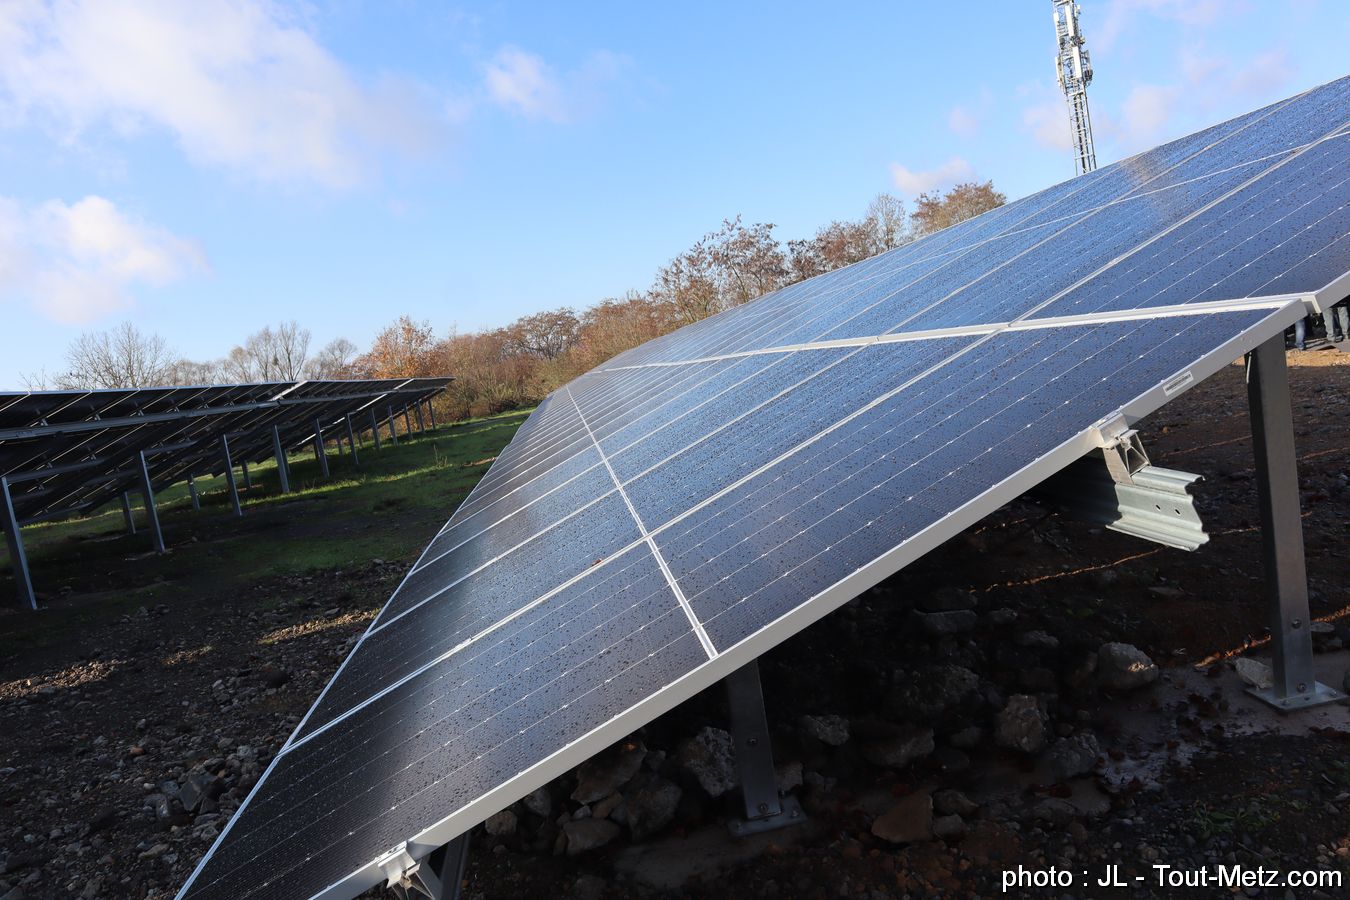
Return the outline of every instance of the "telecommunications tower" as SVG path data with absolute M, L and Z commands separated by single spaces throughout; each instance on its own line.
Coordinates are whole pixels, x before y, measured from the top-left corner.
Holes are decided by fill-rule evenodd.
M 1080 7 L 1072 0 L 1052 0 L 1058 45 L 1056 60 L 1057 79 L 1069 105 L 1075 157 L 1075 173 L 1081 175 L 1097 168 L 1086 89 L 1092 79 L 1092 69 L 1089 54 L 1085 48 L 1079 21 Z

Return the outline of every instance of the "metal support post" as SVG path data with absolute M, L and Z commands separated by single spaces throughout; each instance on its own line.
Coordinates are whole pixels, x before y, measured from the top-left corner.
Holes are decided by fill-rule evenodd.
M 1271 620 L 1273 661 L 1271 688 L 1250 690 L 1256 697 L 1284 711 L 1340 700 L 1343 694 L 1315 680 L 1296 455 L 1283 335 L 1277 335 L 1247 355 L 1248 396 L 1256 468 L 1266 590 Z
M 200 501 L 198 492 L 195 483 L 195 479 L 193 475 L 188 475 L 188 487 L 192 506 L 195 511 L 200 511 Z
M 374 448 L 378 451 L 381 449 L 381 442 L 378 421 L 374 410 L 372 407 L 369 411 L 370 423 L 373 439 Z
M 402 415 L 405 426 L 405 436 L 409 436 L 413 433 L 408 406 L 405 404 L 402 409 Z
M 252 487 L 250 469 L 247 461 L 241 461 L 241 467 L 245 489 L 251 489 Z
M 151 479 L 144 450 L 139 453 L 141 485 L 147 516 L 149 523 L 155 550 L 161 554 L 167 552 L 157 513 L 157 508 Z
M 780 797 L 778 788 L 757 660 L 744 666 L 724 679 L 727 690 L 731 730 L 744 801 L 745 819 L 732 821 L 729 827 L 733 834 L 741 836 L 776 829 L 804 821 L 804 816 L 794 797 Z
M 36 610 L 37 606 L 17 515 L 14 508 L 8 479 L 0 475 L 0 525 L 5 533 L 12 567 L 21 603 L 26 602 L 29 608 Z
M 349 447 L 353 464 L 358 467 L 360 466 L 359 453 L 357 447 L 357 441 L 355 432 L 352 425 L 350 413 L 344 417 Z
M 283 493 L 290 493 L 290 487 L 288 466 L 285 452 L 281 440 L 278 427 L 274 425 L 272 429 L 274 450 L 281 488 Z
M 398 440 L 396 432 L 396 421 L 392 405 L 387 406 L 389 432 L 391 442 L 394 446 L 398 446 Z
M 414 405 L 413 410 L 414 411 L 419 433 L 424 432 L 426 429 L 425 421 L 423 416 L 422 405 L 419 403 Z
M 121 495 L 121 500 L 125 523 L 127 531 L 130 535 L 135 535 L 137 531 L 132 511 L 129 492 L 125 491 Z
M 437 429 L 437 425 L 434 413 L 434 407 L 431 400 L 429 398 L 426 403 L 432 431 Z
M 325 447 L 324 437 L 322 427 L 320 420 L 316 419 L 314 423 L 315 432 L 314 443 L 315 454 L 322 474 L 325 479 L 330 478 L 330 474 Z
M 229 496 L 235 516 L 243 516 L 235 478 L 227 434 L 221 434 L 220 443 L 224 466 L 224 475 Z M 247 469 L 245 464 L 245 473 Z

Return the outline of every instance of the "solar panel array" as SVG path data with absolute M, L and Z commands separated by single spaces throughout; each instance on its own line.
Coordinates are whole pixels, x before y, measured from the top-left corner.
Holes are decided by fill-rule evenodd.
M 1131 423 L 1295 322 L 1350 271 L 1350 79 L 1343 79 L 1033 195 L 862 263 L 802 282 L 629 351 L 554 393 L 534 413 L 418 561 L 179 896 L 189 898 L 348 897 L 381 879 L 378 860 L 406 841 L 415 857 L 452 838 L 760 654 L 1092 449 L 1094 423 L 1119 412 Z
M 228 435 L 234 462 L 255 462 L 273 456 L 274 425 L 285 448 L 289 450 L 314 438 L 316 421 L 326 428 L 343 422 L 346 416 L 372 407 L 383 421 L 389 408 L 422 403 L 443 390 L 450 378 L 314 381 L 194 387 L 166 387 L 120 390 L 32 392 L 0 394 L 0 476 L 7 478 L 18 521 L 25 524 L 94 510 L 128 490 L 139 488 L 139 456 L 143 451 L 155 487 L 224 471 L 219 438 Z

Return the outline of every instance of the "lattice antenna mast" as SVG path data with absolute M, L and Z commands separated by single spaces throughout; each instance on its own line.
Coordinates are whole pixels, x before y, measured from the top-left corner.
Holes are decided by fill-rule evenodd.
M 1093 74 L 1089 54 L 1085 47 L 1079 21 L 1080 7 L 1072 0 L 1052 0 L 1058 45 L 1056 60 L 1057 79 L 1069 105 L 1074 146 L 1076 174 L 1083 174 L 1096 169 L 1096 163 L 1086 87 L 1091 83 Z

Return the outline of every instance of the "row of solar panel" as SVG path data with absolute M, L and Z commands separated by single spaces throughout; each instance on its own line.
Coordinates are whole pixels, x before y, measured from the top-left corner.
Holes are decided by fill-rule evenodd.
M 155 486 L 224 471 L 219 438 L 227 435 L 235 464 L 259 461 L 274 454 L 274 425 L 283 447 L 289 449 L 311 439 L 318 429 L 346 423 L 344 417 L 378 407 L 382 421 L 398 409 L 421 403 L 443 390 L 449 379 L 389 379 L 107 391 L 0 394 L 0 474 L 8 479 L 16 516 L 22 524 L 96 509 L 138 483 L 142 451 Z M 374 427 L 359 420 L 356 428 Z
M 747 641 L 774 641 L 879 579 L 967 521 L 1086 450 L 1092 423 L 1125 406 L 1138 416 L 1172 396 L 1162 385 L 1193 383 L 1302 316 L 1302 305 L 1288 298 L 1160 316 L 1158 306 L 1318 289 L 1350 267 L 1345 241 L 1344 125 L 1350 118 L 1350 78 L 1033 196 L 867 262 L 794 286 L 635 349 L 557 392 L 537 410 L 433 542 L 321 697 L 183 895 L 192 898 L 351 895 L 373 882 L 373 863 L 392 848 L 463 812 L 451 837 L 493 811 L 557 773 L 574 748 L 637 725 L 745 661 Z M 1141 310 L 1137 318 L 1004 331 L 997 323 L 1089 310 Z M 872 337 L 952 325 L 981 326 L 959 335 L 880 344 Z M 843 336 L 849 346 L 797 347 Z

